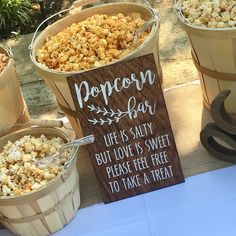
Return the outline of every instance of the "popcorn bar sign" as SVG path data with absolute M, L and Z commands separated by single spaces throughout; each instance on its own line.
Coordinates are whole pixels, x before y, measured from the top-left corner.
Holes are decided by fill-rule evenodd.
M 184 182 L 184 180 L 174 139 L 159 79 L 153 55 L 150 54 L 145 56 L 103 67 L 79 74 L 68 78 L 68 82 L 76 109 L 77 118 L 80 120 L 84 135 L 94 134 L 95 138 L 95 143 L 89 146 L 89 150 L 92 163 L 99 182 L 101 192 L 105 203 L 114 201 L 179 183 Z

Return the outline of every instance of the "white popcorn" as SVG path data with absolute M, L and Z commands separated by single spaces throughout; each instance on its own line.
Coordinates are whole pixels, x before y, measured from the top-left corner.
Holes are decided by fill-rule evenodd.
M 47 172 L 45 172 L 44 175 L 44 179 L 46 180 L 50 180 L 54 178 L 56 176 L 53 174 L 51 174 Z
M 11 191 L 10 188 L 5 185 L 4 186 L 3 184 L 2 189 L 3 196 L 8 196 L 6 195 L 10 194 Z
M 197 18 L 194 22 L 195 25 L 200 26 L 202 25 L 202 22 L 198 19 Z
M 217 26 L 217 22 L 215 21 L 211 21 L 209 22 L 208 23 L 208 28 L 216 28 Z
M 32 189 L 35 190 L 36 190 L 42 187 L 42 185 L 38 183 L 34 183 L 32 186 Z
M 33 143 L 32 145 L 30 142 L 28 142 L 24 144 L 24 149 L 25 153 L 31 153 L 34 149 Z
M 187 21 L 194 25 L 202 27 L 214 28 L 218 28 L 235 27 L 236 15 L 236 0 L 219 0 L 219 1 L 218 5 L 215 0 L 203 0 L 199 1 L 191 0 L 183 0 L 182 3 L 182 10 L 183 14 Z
M 3 183 L 7 183 L 8 179 L 8 176 L 5 174 L 1 174 L 0 177 L 0 182 Z
M 230 27 L 235 27 L 236 25 L 236 21 L 228 21 L 227 26 Z
M 223 22 L 227 22 L 230 21 L 230 13 L 228 12 L 223 12 L 221 18 L 222 23 Z
M 27 163 L 25 162 L 30 162 L 32 158 L 30 154 L 23 154 L 22 161 L 22 162 Z
M 58 154 L 61 146 L 64 142 L 61 138 L 57 137 L 53 138 L 49 141 L 43 134 L 38 138 L 28 135 L 13 143 L 9 142 L 5 145 L 0 155 L 0 197 L 13 196 L 31 192 L 45 186 L 49 183 L 63 170 L 63 166 L 66 161 L 70 155 L 70 151 L 63 151 L 62 157 L 60 161 L 49 166 L 44 169 L 41 169 L 35 165 L 35 162 L 43 157 L 49 157 L 55 154 Z
M 218 27 L 216 28 L 225 28 L 226 26 L 227 25 L 223 22 L 219 22 L 219 24 L 218 22 L 216 26 Z

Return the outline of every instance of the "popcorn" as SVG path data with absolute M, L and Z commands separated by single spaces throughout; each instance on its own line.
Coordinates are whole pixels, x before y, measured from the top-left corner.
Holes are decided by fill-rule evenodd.
M 130 16 L 126 16 L 121 13 L 114 16 L 110 16 L 105 14 L 97 14 L 79 23 L 75 23 L 56 35 L 47 37 L 45 42 L 42 48 L 36 51 L 36 60 L 48 68 L 60 71 L 77 71 L 89 69 L 107 64 L 124 57 L 140 45 L 146 38 L 149 32 L 143 32 L 137 40 L 133 42 L 135 31 L 144 24 L 144 20 L 140 19 L 141 18 L 134 19 Z
M 34 183 L 32 186 L 32 190 L 37 190 L 41 188 L 42 187 L 40 183 Z
M 7 55 L 0 53 L 0 73 L 4 70 L 8 63 L 9 57 Z
M 230 13 L 228 12 L 223 12 L 221 17 L 221 21 L 224 22 L 229 22 L 230 20 Z
M 182 12 L 187 21 L 194 25 L 202 27 L 213 28 L 218 28 L 235 27 L 236 23 L 236 0 L 221 0 L 217 1 L 213 0 L 203 0 L 199 1 L 193 0 L 183 0 L 182 3 Z
M 59 150 L 64 142 L 60 137 L 56 137 L 49 140 L 43 134 L 38 138 L 28 135 L 13 143 L 9 141 L 4 147 L 0 155 L 0 197 L 13 196 L 28 193 L 34 190 L 37 190 L 45 186 L 49 183 L 61 172 L 66 161 L 68 160 L 70 152 L 65 150 L 62 154 L 60 161 L 43 169 L 35 165 L 36 161 L 46 156 L 51 156 L 59 153 Z
M 24 144 L 24 147 L 25 153 L 31 153 L 33 151 L 34 147 L 31 143 L 28 142 Z
M 2 188 L 2 192 L 3 196 L 8 196 L 6 195 L 10 194 L 11 191 L 10 188 L 5 185 L 3 185 Z
M 8 180 L 8 176 L 6 174 L 2 174 L 0 177 L 0 182 L 3 183 L 7 183 Z

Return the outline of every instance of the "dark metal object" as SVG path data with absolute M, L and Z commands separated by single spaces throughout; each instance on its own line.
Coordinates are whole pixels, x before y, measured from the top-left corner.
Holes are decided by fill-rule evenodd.
M 224 105 L 225 99 L 230 95 L 230 90 L 224 90 L 218 94 L 214 100 L 211 105 L 211 109 L 210 109 L 212 117 L 215 123 L 210 123 L 205 126 L 202 130 L 200 134 L 200 139 L 202 144 L 208 152 L 218 159 L 224 161 L 236 163 L 236 120 L 231 117 L 227 112 Z
M 226 132 L 219 128 L 216 124 L 212 123 L 208 123 L 203 129 L 200 134 L 200 137 L 202 145 L 204 146 L 207 151 L 215 157 L 220 160 L 229 162 L 236 163 L 236 135 L 233 135 Z M 217 139 L 222 141 L 230 147 L 228 147 L 224 146 L 217 141 Z
M 227 112 L 225 108 L 224 103 L 225 99 L 229 96 L 230 92 L 231 94 L 230 90 L 225 90 L 220 93 L 217 96 L 213 101 L 211 105 L 211 114 L 214 121 L 221 129 L 231 134 L 232 134 L 236 135 L 236 119 L 233 119 Z

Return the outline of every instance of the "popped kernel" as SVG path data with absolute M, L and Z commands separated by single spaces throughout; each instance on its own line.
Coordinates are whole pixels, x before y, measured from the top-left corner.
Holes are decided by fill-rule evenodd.
M 4 70 L 8 63 L 9 59 L 10 58 L 6 55 L 2 53 L 0 53 L 0 73 Z
M 89 69 L 107 64 L 126 56 L 144 42 L 149 33 L 149 30 L 142 32 L 134 44 L 133 39 L 135 35 L 135 31 L 141 27 L 144 23 L 144 20 L 140 18 L 135 19 L 130 16 L 126 16 L 122 13 L 117 13 L 119 14 L 111 16 L 104 14 L 97 14 L 79 23 L 74 23 L 56 35 L 47 37 L 45 43 L 41 49 L 36 50 L 36 58 L 38 62 L 48 68 L 60 71 L 79 71 Z
M 48 167 L 41 169 L 35 165 L 35 162 L 41 158 L 47 156 L 49 157 L 55 154 L 58 154 L 61 146 L 64 142 L 60 137 L 56 137 L 49 140 L 43 135 L 37 138 L 31 135 L 27 135 L 13 143 L 9 141 L 3 148 L 2 152 L 0 154 L 0 197 L 5 197 L 10 196 L 21 195 L 32 191 L 37 190 L 45 186 L 49 183 L 63 170 L 63 166 L 70 156 L 70 152 L 66 150 L 62 152 L 62 157 L 59 162 L 53 164 Z
M 194 25 L 202 27 L 214 28 L 218 28 L 235 27 L 236 15 L 236 0 L 221 0 L 217 1 L 213 0 L 203 0 L 199 1 L 193 0 L 183 0 L 182 3 L 181 9 L 184 16 L 188 22 Z

